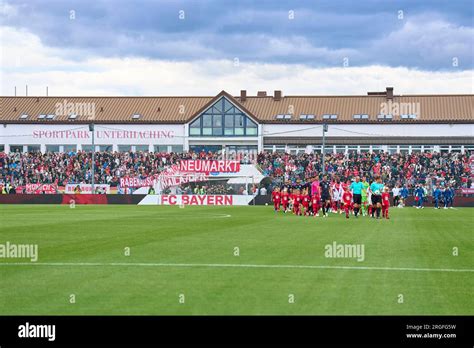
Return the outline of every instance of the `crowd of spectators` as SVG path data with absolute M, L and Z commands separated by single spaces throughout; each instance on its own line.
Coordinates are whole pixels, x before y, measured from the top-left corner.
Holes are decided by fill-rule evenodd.
M 331 153 L 325 155 L 325 171 L 330 176 L 337 176 L 343 181 L 350 180 L 356 176 L 366 176 L 370 182 L 377 174 L 381 176 L 384 183 L 392 187 L 398 184 L 411 188 L 418 184 L 430 185 L 436 183 L 448 182 L 456 188 L 469 188 L 473 185 L 471 169 L 471 155 L 468 151 L 463 154 L 457 152 L 447 153 L 396 153 L 392 154 L 380 152 L 365 152 L 361 153 L 353 152 L 347 154 L 341 153 Z M 274 185 L 278 186 L 287 183 L 305 182 L 309 179 L 314 177 L 317 173 L 322 173 L 322 155 L 318 153 L 308 153 L 294 154 L 263 152 L 258 155 L 258 163 L 263 172 L 264 176 L 270 177 Z
M 0 153 L 0 181 L 16 187 L 28 184 L 43 183 L 41 184 L 54 183 L 62 186 L 71 183 L 91 184 L 92 175 L 92 154 L 84 151 L 65 153 L 55 153 L 51 152 L 45 153 L 38 152 L 24 153 Z M 203 152 L 199 153 L 188 152 L 184 153 L 114 152 L 96 152 L 95 157 L 95 184 L 108 184 L 112 187 L 118 186 L 121 177 L 137 177 L 144 178 L 158 174 L 167 166 L 174 164 L 183 159 L 217 159 L 219 154 L 207 153 Z
M 394 187 L 397 183 L 411 188 L 418 183 L 426 185 L 437 182 L 449 182 L 456 188 L 472 188 L 471 155 L 468 151 L 463 154 L 457 152 L 449 153 L 404 153 L 394 154 L 375 152 L 325 154 L 325 169 L 330 176 L 337 175 L 343 182 L 357 176 L 365 175 L 370 180 L 376 175 L 381 175 L 384 183 Z M 11 187 L 21 187 L 26 184 L 45 184 L 52 183 L 62 186 L 73 183 L 78 184 L 91 184 L 91 173 L 92 153 L 79 151 L 67 153 L 0 153 L 0 183 L 7 183 Z M 170 165 L 178 163 L 181 159 L 219 159 L 222 154 L 207 152 L 163 153 L 135 152 L 96 152 L 95 157 L 95 184 L 108 184 L 112 187 L 119 186 L 121 177 L 137 177 L 144 178 L 157 175 Z M 295 154 L 264 152 L 257 155 L 257 163 L 264 175 L 269 178 L 270 187 L 291 183 L 304 183 L 322 171 L 322 159 L 320 153 L 308 153 Z M 240 191 L 239 187 L 233 188 L 219 182 L 213 185 L 201 186 L 209 194 L 221 194 Z M 195 187 L 182 187 L 182 191 L 190 191 L 194 193 Z M 246 156 L 241 159 L 246 164 Z

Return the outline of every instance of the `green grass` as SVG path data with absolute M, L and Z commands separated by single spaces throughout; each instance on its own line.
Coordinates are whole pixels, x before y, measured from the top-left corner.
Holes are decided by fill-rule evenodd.
M 0 259 L 0 315 L 61 315 L 232 314 L 368 314 L 417 314 L 421 315 L 474 314 L 472 291 L 474 287 L 474 273 L 405 270 L 269 268 L 196 266 L 192 267 L 131 265 L 113 266 L 109 263 L 235 264 L 266 265 L 304 265 L 441 269 L 474 269 L 474 209 L 442 210 L 391 209 L 391 220 L 375 220 L 364 218 L 346 220 L 342 215 L 331 215 L 328 219 L 301 217 L 274 213 L 271 207 L 197 207 L 143 206 L 76 206 L 74 210 L 66 206 L 0 205 L 0 243 L 39 244 L 39 263 L 96 263 L 100 265 L 3 265 L 4 263 L 29 262 L 23 259 Z M 365 248 L 365 260 L 325 258 L 325 245 L 334 243 L 363 244 Z M 76 295 L 76 304 L 69 304 L 70 293 Z M 185 294 L 185 304 L 179 304 L 179 294 Z M 294 293 L 295 303 L 289 304 L 288 295 Z M 130 247 L 131 256 L 124 256 L 125 247 Z M 239 247 L 241 256 L 234 256 L 234 247 Z M 459 256 L 453 256 L 453 247 L 459 248 Z M 403 294 L 404 302 L 398 303 L 398 294 Z

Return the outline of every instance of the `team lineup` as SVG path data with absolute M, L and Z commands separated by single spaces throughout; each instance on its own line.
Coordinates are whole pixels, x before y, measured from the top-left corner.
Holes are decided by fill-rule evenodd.
M 360 215 L 378 219 L 382 218 L 389 219 L 390 195 L 390 188 L 383 183 L 380 176 L 376 176 L 370 185 L 365 176 L 361 178 L 357 176 L 351 181 L 341 182 L 337 176 L 330 183 L 326 174 L 319 180 L 317 176 L 313 178 L 305 185 L 284 185 L 280 187 L 275 187 L 272 193 L 272 200 L 275 212 L 281 211 L 299 216 L 310 216 L 319 217 L 322 210 L 322 217 L 327 217 L 329 212 L 341 214 L 345 213 L 347 219 L 353 214 L 356 218 Z M 452 208 L 455 190 L 449 185 L 445 188 L 441 185 L 435 185 L 433 192 L 433 201 L 435 209 L 439 209 L 443 203 L 445 209 Z M 394 206 L 403 207 L 409 191 L 399 185 L 392 189 Z M 427 189 L 421 185 L 417 185 L 414 191 L 414 200 L 416 208 L 421 209 L 427 197 Z

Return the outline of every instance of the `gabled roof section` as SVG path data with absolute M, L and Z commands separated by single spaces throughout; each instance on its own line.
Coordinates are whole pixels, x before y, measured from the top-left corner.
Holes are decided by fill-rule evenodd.
M 218 101 L 223 97 L 229 100 L 233 105 L 244 113 L 251 118 L 254 122 L 259 123 L 258 118 L 250 111 L 246 108 L 235 98 L 225 91 L 223 89 L 219 94 L 214 97 L 193 115 L 188 119 L 186 123 L 190 123 L 200 116 L 200 115 L 206 111 Z

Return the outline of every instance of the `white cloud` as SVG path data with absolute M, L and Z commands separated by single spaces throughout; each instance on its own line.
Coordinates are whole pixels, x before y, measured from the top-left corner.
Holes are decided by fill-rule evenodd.
M 437 18 L 427 21 L 423 18 L 419 18 L 415 17 L 407 22 L 398 30 L 392 32 L 387 36 L 370 44 L 369 52 L 378 52 L 386 57 L 386 61 L 393 63 L 404 61 L 404 58 L 410 60 L 414 57 L 419 61 L 423 61 L 429 66 L 436 66 L 448 69 L 452 67 L 452 61 L 454 57 L 458 58 L 460 67 L 467 66 L 472 66 L 472 62 L 474 29 L 470 27 L 458 26 Z
M 18 14 L 17 8 L 5 2 L 1 1 L 0 2 L 0 16 L 8 17 L 12 17 Z
M 258 90 L 268 90 L 281 89 L 287 95 L 320 95 L 364 94 L 368 91 L 383 90 L 387 86 L 394 86 L 396 93 L 407 94 L 473 93 L 473 70 L 455 70 L 443 72 L 419 71 L 402 67 L 396 68 L 381 66 L 356 67 L 314 68 L 302 65 L 248 63 L 241 61 L 237 67 L 232 60 L 205 60 L 190 62 L 179 62 L 138 58 L 111 58 L 95 57 L 84 60 L 76 53 L 76 59 L 69 58 L 75 54 L 68 49 L 51 48 L 44 46 L 36 35 L 8 27 L 0 27 L 0 38 L 2 45 L 2 61 L 0 73 L 2 95 L 13 95 L 15 85 L 24 93 L 24 86 L 28 83 L 30 95 L 44 95 L 46 85 L 52 95 L 214 95 L 223 89 L 232 94 L 238 94 L 240 89 L 247 89 L 252 96 Z

